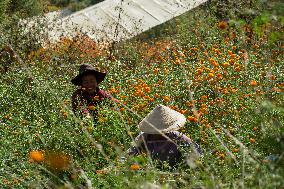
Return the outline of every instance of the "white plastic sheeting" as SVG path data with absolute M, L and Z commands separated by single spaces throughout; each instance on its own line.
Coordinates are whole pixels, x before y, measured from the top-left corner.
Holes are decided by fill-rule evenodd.
M 85 34 L 96 41 L 100 41 L 104 40 L 109 41 L 120 41 L 137 35 L 153 27 L 161 24 L 192 9 L 193 8 L 207 1 L 208 0 L 106 0 L 95 5 L 74 13 L 64 18 L 59 18 L 56 22 L 52 22 L 52 25 L 49 24 L 48 37 L 51 41 L 55 41 L 62 37 L 71 37 L 80 34 Z

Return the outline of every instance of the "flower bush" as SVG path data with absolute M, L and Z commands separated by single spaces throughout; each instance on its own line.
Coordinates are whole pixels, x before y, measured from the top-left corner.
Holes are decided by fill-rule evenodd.
M 133 188 L 151 186 L 170 188 L 254 187 L 267 188 L 276 188 L 283 185 L 283 120 L 283 92 L 284 88 L 283 75 L 283 46 L 280 42 L 284 38 L 277 34 L 283 31 L 283 17 L 268 9 L 254 8 L 260 12 L 249 19 L 234 17 L 227 20 L 220 19 L 214 12 L 215 4 L 210 11 L 203 7 L 199 7 L 159 27 L 161 34 L 148 38 L 156 29 L 147 32 L 133 39 L 113 45 L 110 53 L 109 44 L 99 44 L 84 36 L 73 39 L 63 39 L 58 43 L 44 48 L 28 49 L 14 49 L 15 56 L 8 68 L 0 75 L 1 85 L 0 123 L 3 148 L 0 150 L 1 164 L 0 168 L 6 177 L 0 176 L 0 186 L 7 187 L 22 188 L 26 187 L 37 188 L 57 186 L 76 187 L 91 186 L 95 188 L 102 187 Z M 188 156 L 187 165 L 175 171 L 157 169 L 152 161 L 144 154 L 130 158 L 125 155 L 138 131 L 137 124 L 158 104 L 164 104 L 185 115 L 188 121 L 181 131 L 201 145 L 204 154 L 200 159 Z M 99 107 L 88 107 L 97 110 L 99 115 L 97 124 L 90 118 L 77 118 L 71 110 L 70 97 L 75 89 L 70 81 L 77 73 L 78 65 L 86 61 L 102 70 L 108 70 L 106 80 L 100 85 L 121 102 L 116 104 L 107 101 Z M 41 163 L 31 163 L 29 159 Z M 53 186 L 45 186 L 50 182 Z

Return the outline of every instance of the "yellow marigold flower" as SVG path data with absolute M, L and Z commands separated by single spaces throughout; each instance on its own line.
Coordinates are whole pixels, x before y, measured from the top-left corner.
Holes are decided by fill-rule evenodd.
M 43 161 L 44 159 L 44 153 L 41 151 L 35 150 L 33 151 L 32 151 L 29 153 L 30 161 L 39 163 Z
M 130 169 L 135 171 L 140 169 L 140 166 L 137 164 L 132 164 L 130 167 Z

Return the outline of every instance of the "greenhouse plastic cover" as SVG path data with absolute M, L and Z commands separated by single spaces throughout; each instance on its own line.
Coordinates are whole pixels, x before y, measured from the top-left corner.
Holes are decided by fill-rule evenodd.
M 57 19 L 52 26 L 49 26 L 48 35 L 49 40 L 54 41 L 58 40 L 61 37 L 71 37 L 80 34 L 85 34 L 97 41 L 120 41 L 137 35 L 153 27 L 161 24 L 194 8 L 208 0 L 106 0 L 102 2 L 62 18 Z

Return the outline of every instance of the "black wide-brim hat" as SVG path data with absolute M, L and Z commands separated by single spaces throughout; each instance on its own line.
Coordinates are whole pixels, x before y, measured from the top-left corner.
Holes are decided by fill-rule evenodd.
M 104 79 L 107 73 L 102 72 L 98 71 L 92 66 L 88 64 L 81 64 L 79 70 L 79 74 L 70 81 L 75 85 L 81 86 L 82 84 L 82 77 L 85 75 L 92 74 L 96 77 L 97 83 L 97 84 L 101 83 Z

